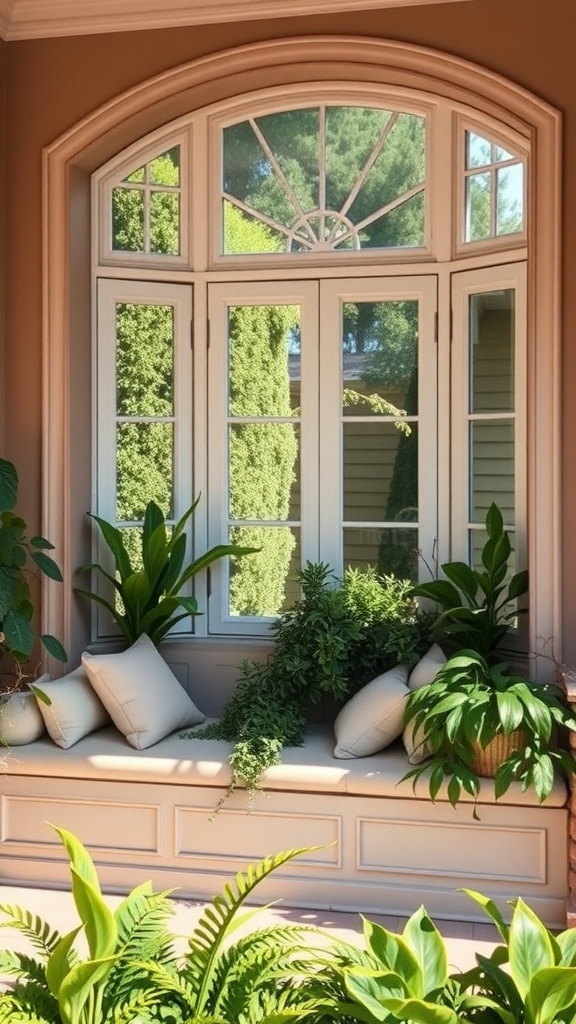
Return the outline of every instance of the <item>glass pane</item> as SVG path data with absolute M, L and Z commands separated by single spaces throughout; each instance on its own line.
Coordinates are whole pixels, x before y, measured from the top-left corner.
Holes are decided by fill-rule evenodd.
M 234 527 L 230 532 L 230 542 L 241 546 L 262 547 L 261 551 L 256 554 L 230 559 L 230 582 L 229 611 L 232 616 L 274 616 L 289 609 L 300 595 L 296 575 L 301 566 L 300 539 L 300 529 L 287 527 Z
M 289 417 L 298 415 L 300 404 L 300 307 L 293 305 L 255 305 L 249 306 L 229 307 L 229 415 L 246 417 L 273 416 Z
M 472 241 L 487 238 L 491 236 L 490 205 L 490 185 L 491 177 L 489 173 L 483 173 L 470 176 L 466 181 L 466 241 Z
M 393 423 L 364 422 L 360 423 L 346 422 L 344 426 L 343 451 L 343 519 L 348 522 L 369 521 L 416 521 L 418 517 L 418 465 L 417 426 L 413 423 L 401 425 L 410 432 L 406 433 Z
M 123 180 L 127 182 L 134 183 L 144 183 L 145 179 L 145 167 L 140 167 L 132 172 Z
M 497 171 L 496 210 L 496 227 L 497 235 L 503 235 L 523 230 L 524 215 L 523 164 L 515 164 Z
M 350 207 L 349 214 L 354 223 L 360 222 L 417 185 L 422 184 L 425 178 L 425 119 L 412 114 L 401 113 L 394 116 L 394 121 L 382 147 L 366 175 L 356 198 Z M 350 137 L 346 140 L 348 147 L 354 142 Z
M 169 416 L 173 414 L 174 331 L 173 306 L 122 303 L 116 305 L 116 325 L 117 413 L 121 416 Z
M 153 160 L 149 163 L 149 179 L 151 184 L 154 184 L 177 187 L 180 185 L 180 147 L 176 146 Z
M 119 423 L 117 427 L 117 501 L 116 518 L 120 521 L 137 521 L 143 519 L 146 506 L 151 499 L 159 505 L 166 516 L 171 517 L 173 513 L 173 425 L 169 423 Z
M 466 167 L 467 169 L 489 165 L 492 161 L 492 149 L 491 144 L 488 140 L 473 132 L 466 131 Z
M 246 121 L 223 130 L 223 167 L 224 191 L 256 211 L 262 213 L 287 226 L 291 226 L 297 215 L 293 200 L 289 193 L 276 174 L 269 158 L 263 150 L 250 122 Z
M 470 412 L 513 411 L 515 402 L 514 387 L 514 311 L 515 295 L 512 289 L 472 295 L 469 300 L 470 332 Z
M 342 351 L 343 389 L 342 402 L 344 415 L 399 415 L 399 409 L 411 415 L 417 414 L 418 301 L 396 301 L 344 303 L 342 307 Z
M 256 123 L 281 172 L 275 171 L 279 180 L 281 175 L 285 178 L 284 191 L 292 193 L 294 209 L 306 212 L 317 209 L 319 205 L 319 109 L 301 109 L 272 114 L 257 118 Z
M 300 519 L 300 501 L 299 428 L 291 424 L 258 424 L 251 423 L 231 426 L 229 440 L 229 517 L 238 520 L 261 520 L 284 521 Z
M 376 566 L 379 573 L 383 575 L 393 574 L 402 579 L 409 579 L 416 582 L 418 578 L 419 543 L 417 529 L 395 528 L 381 529 L 372 528 L 358 529 L 347 529 L 343 530 L 344 568 L 350 567 L 364 569 L 368 566 Z
M 228 254 L 245 254 L 272 253 L 286 250 L 287 240 L 287 235 L 273 228 L 235 206 L 227 200 L 223 200 L 223 253 Z
M 511 153 L 499 146 L 495 144 L 495 158 L 496 162 L 502 162 L 502 161 L 514 159 L 514 157 Z
M 403 247 L 416 247 L 425 245 L 425 206 L 424 189 L 390 211 L 359 230 L 358 234 L 360 247 L 364 249 L 378 247 L 386 248 Z M 338 245 L 339 250 L 344 246 Z
M 150 249 L 152 253 L 175 255 L 180 254 L 180 196 L 176 193 L 155 191 L 150 194 Z
M 390 110 L 351 107 L 328 107 L 326 111 L 326 204 L 328 209 L 341 210 L 349 198 L 370 158 L 377 152 L 376 148 L 391 116 Z
M 515 521 L 515 453 L 514 424 L 513 420 L 496 420 L 489 420 L 470 423 L 471 478 L 470 511 L 470 521 L 476 523 L 485 523 L 486 513 L 492 502 L 496 502 L 502 512 L 505 522 L 513 525 Z
M 144 192 L 139 189 L 117 187 L 112 190 L 112 250 L 117 251 L 144 252 Z

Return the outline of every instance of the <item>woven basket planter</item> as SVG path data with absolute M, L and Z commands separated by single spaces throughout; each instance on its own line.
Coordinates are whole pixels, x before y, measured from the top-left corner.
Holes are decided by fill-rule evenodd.
M 504 733 L 498 734 L 483 749 L 479 743 L 474 744 L 472 750 L 472 766 L 477 775 L 485 777 L 493 778 L 500 765 L 512 752 L 523 750 L 526 744 L 526 735 L 522 729 L 512 731 L 507 737 Z

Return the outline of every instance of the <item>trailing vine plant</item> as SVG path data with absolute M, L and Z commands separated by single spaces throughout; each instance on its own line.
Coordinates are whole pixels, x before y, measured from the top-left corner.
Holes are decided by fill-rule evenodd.
M 267 768 L 279 763 L 283 747 L 303 744 L 310 705 L 318 705 L 326 698 L 342 702 L 377 675 L 400 662 L 415 663 L 428 647 L 432 615 L 418 610 L 415 599 L 410 596 L 411 583 L 391 576 L 379 576 L 373 568 L 363 571 L 348 569 L 341 580 L 336 578 L 325 563 L 308 563 L 298 576 L 302 595 L 291 609 L 278 617 L 270 628 L 275 647 L 265 662 L 246 660 L 241 664 L 239 681 L 235 692 L 225 707 L 220 721 L 209 725 L 192 735 L 226 740 L 235 744 L 229 758 L 232 779 L 228 792 L 216 809 L 240 783 L 247 788 L 249 810 L 256 794 L 262 787 L 262 777 Z

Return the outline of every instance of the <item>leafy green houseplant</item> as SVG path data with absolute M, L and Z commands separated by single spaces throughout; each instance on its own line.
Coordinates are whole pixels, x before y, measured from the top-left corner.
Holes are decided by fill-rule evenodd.
M 565 730 L 576 731 L 576 721 L 559 687 L 554 684 L 532 682 L 519 675 L 511 674 L 506 663 L 493 664 L 473 650 L 464 650 L 447 660 L 431 683 L 409 694 L 406 705 L 405 722 L 413 724 L 414 732 L 431 754 L 431 758 L 409 771 L 403 778 L 415 781 L 423 775 L 428 777 L 430 796 L 435 799 L 443 782 L 448 779 L 448 796 L 453 806 L 459 800 L 463 790 L 476 799 L 480 790 L 479 775 L 494 774 L 495 796 L 499 799 L 514 780 L 521 782 L 524 789 L 533 788 L 541 802 L 545 800 L 553 787 L 555 767 L 567 773 L 576 771 L 576 762 L 567 751 L 556 745 L 557 735 Z M 495 771 L 486 770 L 483 756 L 498 736 L 515 737 Z
M 0 685 L 3 691 L 14 691 L 25 685 L 29 677 L 22 667 L 31 658 L 37 639 L 57 660 L 66 661 L 67 655 L 60 641 L 50 634 L 36 635 L 33 623 L 34 609 L 30 586 L 30 582 L 34 574 L 41 574 L 55 581 L 62 582 L 60 569 L 52 557 L 46 553 L 54 547 L 46 538 L 39 536 L 26 537 L 27 523 L 13 510 L 17 502 L 18 477 L 15 465 L 0 457 Z
M 372 568 L 364 572 L 350 569 L 338 580 L 325 563 L 308 563 L 299 575 L 302 597 L 270 626 L 275 648 L 266 662 L 244 661 L 235 693 L 225 708 L 221 720 L 193 734 L 225 739 L 235 744 L 230 759 L 232 771 L 232 788 L 241 783 L 248 789 L 249 806 L 267 768 L 278 763 L 283 746 L 302 744 L 310 706 L 329 700 L 342 701 L 358 690 L 374 677 L 400 662 L 415 663 L 429 645 L 431 614 L 418 611 L 415 599 L 410 596 L 410 583 L 391 576 L 381 577 Z
M 159 644 L 173 627 L 184 618 L 199 613 L 196 597 L 181 593 L 188 582 L 218 559 L 230 556 L 238 557 L 257 552 L 258 548 L 222 544 L 215 546 L 191 562 L 186 562 L 187 537 L 184 531 L 199 502 L 199 496 L 169 532 L 162 510 L 151 500 L 146 507 L 141 536 L 141 565 L 137 565 L 131 557 L 120 529 L 94 513 L 88 513 L 97 524 L 113 559 L 115 575 L 98 563 L 82 566 L 79 572 L 96 571 L 115 589 L 118 601 L 112 602 L 95 590 L 75 588 L 76 592 L 101 605 L 107 610 L 128 642 L 132 643 L 145 632 L 155 645 Z
M 453 641 L 458 648 L 470 648 L 489 659 L 497 658 L 496 652 L 516 616 L 523 611 L 517 607 L 517 601 L 528 592 L 528 572 L 522 571 L 510 576 L 509 565 L 512 550 L 509 536 L 504 527 L 502 513 L 496 504 L 492 502 L 485 519 L 487 538 L 481 553 L 482 568 L 475 569 L 460 561 L 444 563 L 441 567 L 446 579 L 438 579 L 416 585 L 411 592 L 414 596 L 428 598 L 442 608 L 433 625 L 434 636 L 439 639 Z

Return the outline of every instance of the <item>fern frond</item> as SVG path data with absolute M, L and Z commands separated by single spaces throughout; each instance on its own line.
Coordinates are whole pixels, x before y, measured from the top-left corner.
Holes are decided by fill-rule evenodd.
M 46 984 L 46 971 L 45 966 L 41 962 L 26 954 L 11 950 L 0 951 L 0 974 L 8 975 L 30 980 L 42 984 Z
M 0 1024 L 16 1024 L 16 1022 L 25 1021 L 31 1024 L 60 1024 L 61 1020 L 57 1001 L 53 998 L 45 984 L 28 983 L 24 985 L 17 984 L 10 992 L 0 994 Z
M 22 907 L 0 904 L 0 912 L 6 915 L 10 920 L 0 922 L 0 928 L 14 928 L 26 936 L 32 945 L 36 949 L 47 959 L 51 954 L 60 940 L 61 936 L 56 930 L 52 930 L 49 924 Z
M 150 992 L 143 992 L 131 999 L 117 1003 L 110 1008 L 104 1018 L 108 1024 L 131 1024 L 135 1021 L 143 1022 L 148 1020 L 152 1022 L 156 1017 L 148 1012 L 161 1002 L 162 994 L 157 991 L 150 990 Z M 175 1020 L 165 1016 L 166 1021 L 170 1020 L 170 1024 L 175 1024 Z
M 196 991 L 195 1013 L 201 1016 L 208 1007 L 209 997 L 213 988 L 216 969 L 225 939 L 242 923 L 237 912 L 254 890 L 270 873 L 297 856 L 318 847 L 288 850 L 265 858 L 255 865 L 249 865 L 245 871 L 238 873 L 233 881 L 224 887 L 223 894 L 217 895 L 205 910 L 189 941 L 189 950 L 184 959 L 186 973 L 189 983 Z

